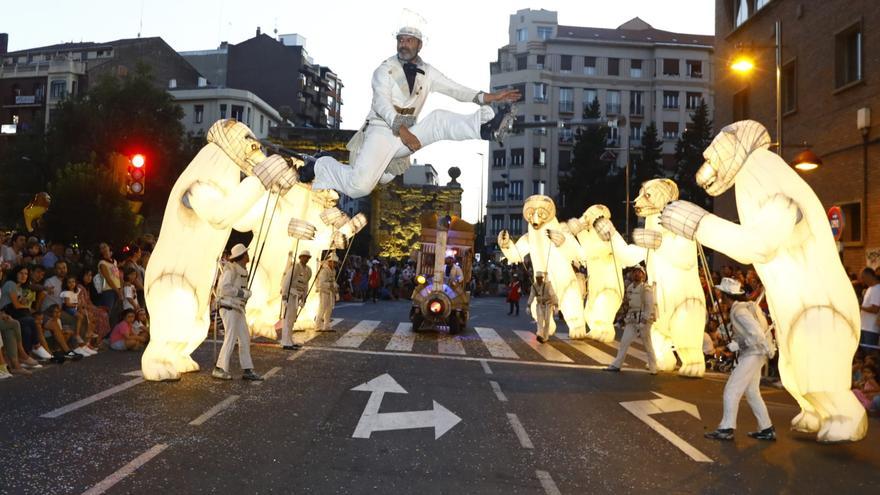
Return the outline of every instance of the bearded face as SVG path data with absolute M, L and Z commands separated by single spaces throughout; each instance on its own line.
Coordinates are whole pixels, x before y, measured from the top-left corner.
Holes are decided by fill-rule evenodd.
M 249 128 L 244 124 L 234 119 L 227 119 L 218 121 L 212 125 L 207 134 L 207 141 L 215 144 L 221 148 L 229 158 L 233 160 L 246 174 L 252 175 L 254 165 L 266 159 L 259 142 Z
M 653 179 L 643 183 L 638 196 L 635 200 L 634 205 L 634 210 L 637 215 L 641 217 L 646 217 L 651 215 L 660 214 L 663 208 L 670 202 L 679 199 L 679 193 L 677 185 L 672 181 L 668 179 Z
M 734 184 L 736 176 L 752 152 L 758 149 L 766 149 L 770 143 L 769 135 L 764 127 L 758 122 L 747 120 L 734 123 L 725 127 L 713 140 L 703 154 L 705 162 L 697 172 L 695 177 L 697 184 L 705 190 L 710 196 L 717 196 L 731 188 Z
M 556 217 L 556 212 L 555 205 L 552 199 L 546 196 L 540 195 L 532 195 L 526 201 L 523 210 L 523 217 L 533 229 L 540 229 L 548 222 Z

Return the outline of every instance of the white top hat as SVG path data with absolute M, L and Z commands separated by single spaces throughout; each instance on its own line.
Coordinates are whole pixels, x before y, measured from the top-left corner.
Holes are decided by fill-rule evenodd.
M 299 257 L 306 256 L 306 257 L 310 257 L 312 256 L 309 250 L 302 250 L 304 251 L 300 252 Z
M 243 254 L 247 253 L 247 247 L 240 243 L 233 246 L 231 250 L 230 259 L 233 260 L 240 258 Z
M 725 293 L 731 295 L 740 295 L 744 294 L 744 292 L 739 281 L 732 278 L 726 277 L 721 280 L 721 284 L 714 287 Z

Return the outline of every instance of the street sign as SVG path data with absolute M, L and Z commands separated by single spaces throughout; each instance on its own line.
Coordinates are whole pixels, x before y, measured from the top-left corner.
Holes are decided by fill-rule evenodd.
M 653 393 L 660 398 L 648 400 L 621 402 L 620 405 L 626 409 L 651 428 L 694 460 L 698 462 L 713 462 L 713 460 L 694 447 L 657 421 L 650 417 L 652 415 L 673 412 L 684 412 L 699 420 L 700 416 L 697 405 L 654 392 Z
M 352 438 L 370 438 L 372 432 L 424 428 L 435 428 L 435 441 L 461 421 L 459 417 L 435 401 L 432 410 L 386 413 L 378 413 L 385 393 L 408 393 L 387 373 L 351 389 L 353 391 L 361 391 L 372 392 L 353 434 Z
M 842 209 L 838 206 L 832 206 L 828 211 L 828 217 L 834 239 L 838 242 L 841 238 L 845 227 L 845 217 Z

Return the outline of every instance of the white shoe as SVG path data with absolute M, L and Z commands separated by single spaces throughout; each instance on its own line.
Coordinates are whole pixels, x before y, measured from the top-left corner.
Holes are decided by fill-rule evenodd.
M 74 348 L 73 352 L 81 356 L 85 357 L 89 357 L 93 356 L 88 351 L 83 348 L 85 347 L 79 347 L 75 349 Z
M 51 359 L 53 356 L 45 349 L 41 346 L 36 347 L 38 348 L 32 350 L 32 354 L 36 355 L 39 359 Z
M 1 369 L 0 370 L 0 380 L 11 378 L 13 375 L 10 373 L 4 368 L 3 368 Z
M 28 369 L 36 369 L 44 367 L 39 363 L 31 364 L 23 362 L 21 364 L 23 368 Z
M 86 345 L 82 345 L 78 348 L 80 349 L 84 352 L 85 352 L 87 356 L 92 356 L 96 354 L 97 354 L 97 352 Z

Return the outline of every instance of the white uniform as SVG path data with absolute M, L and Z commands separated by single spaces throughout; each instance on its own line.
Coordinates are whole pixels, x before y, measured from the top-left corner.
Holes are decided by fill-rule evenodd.
M 374 72 L 372 78 L 373 100 L 365 128 L 355 136 L 348 145 L 352 151 L 351 165 L 345 165 L 330 157 L 322 157 L 316 161 L 313 189 L 332 189 L 353 198 L 368 196 L 382 177 L 387 182 L 395 175 L 403 173 L 405 166 L 392 168 L 386 171 L 392 159 L 408 157 L 412 152 L 397 135 L 401 122 L 417 137 L 423 147 L 442 140 L 457 140 L 480 139 L 480 125 L 495 116 L 488 105 L 473 114 L 462 114 L 441 110 L 433 111 L 414 125 L 430 92 L 438 92 L 463 102 L 475 102 L 479 92 L 456 83 L 419 58 L 413 61 L 423 73 L 417 73 L 413 87 L 410 91 L 402 63 L 396 55 L 384 61 Z
M 462 269 L 456 263 L 451 265 L 447 265 L 445 271 L 445 283 L 450 286 L 460 286 L 464 278 Z
M 528 307 L 532 306 L 533 300 L 537 303 L 534 317 L 537 324 L 537 334 L 544 339 L 548 339 L 550 335 L 550 324 L 552 320 L 555 307 L 558 307 L 558 300 L 551 284 L 547 279 L 541 284 L 533 283 L 530 292 Z
M 318 313 L 316 320 L 316 329 L 319 331 L 330 329 L 331 316 L 336 300 L 338 292 L 338 286 L 336 282 L 336 272 L 326 262 L 318 272 L 317 281 L 320 299 L 320 303 Z
M 725 386 L 723 394 L 723 417 L 718 429 L 735 429 L 740 400 L 744 394 L 757 420 L 759 430 L 764 430 L 772 425 L 767 408 L 760 394 L 760 386 L 761 370 L 766 362 L 770 345 L 766 338 L 763 328 L 759 324 L 754 311 L 760 311 L 753 302 L 734 302 L 731 308 L 730 317 L 734 333 L 733 339 L 739 347 L 738 363 L 732 372 Z
M 220 314 L 225 330 L 224 340 L 220 350 L 216 366 L 228 372 L 233 349 L 238 341 L 240 365 L 242 369 L 254 369 L 249 348 L 250 338 L 244 312 L 245 305 L 250 292 L 246 290 L 248 274 L 247 270 L 237 263 L 229 262 L 224 266 L 220 281 Z
M 637 285 L 631 283 L 626 287 L 625 296 L 628 306 L 624 321 L 625 322 L 624 331 L 620 341 L 617 355 L 611 366 L 619 369 L 624 361 L 628 348 L 637 337 L 641 338 L 646 351 L 648 368 L 651 373 L 657 373 L 657 367 L 651 339 L 650 325 L 654 318 L 654 304 L 649 291 L 646 291 L 646 283 L 641 283 Z
M 305 304 L 309 287 L 309 283 L 312 275 L 311 268 L 299 262 L 290 265 L 292 269 L 288 268 L 282 280 L 281 291 L 282 300 L 285 306 L 284 311 L 284 320 L 282 326 L 282 346 L 288 346 L 293 345 L 293 341 L 291 335 L 291 331 L 301 307 Z M 291 282 L 291 271 L 293 275 L 293 279 Z

